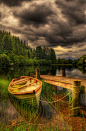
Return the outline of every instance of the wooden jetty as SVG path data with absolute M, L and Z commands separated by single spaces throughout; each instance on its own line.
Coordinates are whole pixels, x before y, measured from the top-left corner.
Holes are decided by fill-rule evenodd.
M 40 79 L 43 79 L 44 81 L 45 82 L 53 85 L 58 86 L 69 89 L 73 90 L 74 81 L 81 81 L 81 86 L 83 86 L 83 87 L 86 95 L 86 79 L 80 78 L 64 77 L 60 76 L 44 75 L 40 75 Z M 36 77 L 35 75 L 34 77 Z
M 48 83 L 54 85 L 58 87 L 59 86 L 64 88 L 71 89 L 72 90 L 73 98 L 72 105 L 73 111 L 73 115 L 75 115 L 75 116 L 79 114 L 80 110 L 80 96 L 81 86 L 83 86 L 85 95 L 86 93 L 86 79 L 80 78 L 66 77 L 65 68 L 62 68 L 62 76 L 52 76 L 51 74 L 49 75 L 40 75 L 40 70 L 38 69 L 36 69 L 36 76 L 34 76 L 38 79 L 43 78 L 41 79 L 45 80 L 43 81 Z M 79 108 L 76 108 L 77 107 Z
M 78 78 L 68 77 L 67 78 L 64 70 L 64 68 L 62 68 L 62 76 L 52 76 L 49 72 L 49 75 L 40 75 L 40 70 L 38 69 L 36 69 L 36 76 L 35 77 L 39 79 L 40 78 L 44 80 L 46 82 L 53 85 L 58 86 L 65 88 L 67 88 L 73 90 L 74 85 L 75 86 L 74 82 L 77 81 L 81 81 L 80 87 L 81 86 L 83 86 L 86 94 L 86 79 L 82 78 Z
M 73 90 L 74 82 L 75 81 L 81 81 L 81 86 L 85 86 L 84 87 L 86 91 L 86 79 L 80 78 L 64 77 L 60 76 L 43 75 L 40 75 L 40 79 L 41 78 L 46 82 L 53 85 L 58 86 L 65 88 L 67 88 Z

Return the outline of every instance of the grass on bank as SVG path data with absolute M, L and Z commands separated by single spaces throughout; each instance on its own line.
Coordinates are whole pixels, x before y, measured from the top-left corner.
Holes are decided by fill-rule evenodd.
M 8 88 L 10 81 L 6 79 L 0 79 L 0 101 L 3 100 L 7 100 L 8 98 Z

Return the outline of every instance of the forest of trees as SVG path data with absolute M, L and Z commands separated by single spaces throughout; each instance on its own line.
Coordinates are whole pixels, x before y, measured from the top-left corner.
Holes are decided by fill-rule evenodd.
M 11 36 L 10 32 L 0 31 L 0 66 L 10 66 L 12 63 L 17 66 L 26 65 L 51 65 L 52 63 L 56 63 L 56 57 L 55 52 L 52 48 L 37 46 L 36 49 L 32 49 L 29 45 L 28 47 L 26 42 L 19 39 L 19 37 Z
M 82 65 L 86 64 L 86 55 L 84 55 L 80 57 L 77 62 L 78 65 Z
M 14 67 L 15 66 L 30 65 L 43 65 L 60 64 L 66 64 L 81 65 L 86 64 L 86 55 L 84 55 L 78 59 L 77 60 L 73 60 L 69 58 L 70 59 L 66 60 L 61 58 L 56 59 L 56 55 L 54 50 L 51 48 L 47 47 L 43 46 L 45 47 L 38 46 L 34 49 L 29 46 L 28 46 L 26 42 L 19 39 L 19 37 L 13 36 L 9 33 L 11 32 L 6 32 L 3 30 L 4 31 L 0 31 L 0 67 L 4 67 L 11 66 L 13 62 Z
M 78 60 L 73 60 L 69 58 L 68 60 L 60 58 L 59 57 L 56 61 L 56 64 L 68 64 L 77 65 Z

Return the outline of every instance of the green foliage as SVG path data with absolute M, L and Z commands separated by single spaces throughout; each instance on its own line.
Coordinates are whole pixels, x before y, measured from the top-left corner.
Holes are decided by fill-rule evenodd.
M 56 61 L 56 57 L 55 52 L 53 49 L 51 49 L 49 54 L 50 60 L 54 63 Z
M 68 64 L 68 61 L 67 60 L 58 58 L 56 61 L 57 64 Z
M 14 58 L 15 54 L 11 51 L 12 52 L 8 53 L 8 55 L 10 59 L 11 63 L 13 63 Z
M 24 56 L 20 55 L 19 58 L 19 65 L 23 65 L 27 63 L 26 62 Z
M 68 62 L 67 60 L 58 58 L 56 61 L 57 64 L 69 64 L 69 60 Z
M 77 61 L 79 60 L 74 60 L 73 62 L 73 60 L 69 58 L 68 60 L 60 58 L 56 59 L 56 64 L 77 64 Z
M 10 58 L 5 54 L 0 54 L 0 67 L 5 67 L 10 66 Z
M 30 47 L 26 46 L 26 42 L 21 40 L 17 37 L 11 36 L 10 32 L 5 32 L 3 29 L 3 33 L 1 30 L 0 33 L 0 54 L 4 54 L 8 55 L 5 57 L 9 56 L 9 60 L 12 64 L 13 62 L 15 66 L 30 65 L 49 65 L 53 63 L 55 63 L 56 59 L 55 51 L 53 49 L 45 47 L 44 48 L 40 46 L 37 46 L 36 49 L 33 49 L 29 46 Z M 3 64 L 7 66 L 7 60 L 6 63 L 3 59 L 2 62 L 0 64 L 3 65 Z M 9 66 L 9 61 L 8 64 Z
M 28 58 L 30 58 L 30 51 L 28 49 Z
M 8 56 L 8 54 L 13 52 L 14 54 L 19 55 L 26 55 L 27 51 L 26 53 L 25 41 L 21 43 L 21 40 L 20 42 L 19 38 L 13 36 L 13 38 L 10 34 L 10 32 L 8 33 L 9 32 L 0 31 L 0 44 L 1 50 L 0 48 L 0 53 L 4 53 L 4 51 L 6 55 L 7 54 Z
M 55 63 L 56 59 L 55 51 L 52 48 L 44 47 L 42 48 L 41 46 L 37 46 L 35 51 L 34 51 L 34 54 L 37 59 L 37 60 L 41 60 L 42 61 L 42 60 L 47 60 L 47 61 L 45 61 L 47 65 L 47 61 L 51 63 Z M 49 61 L 48 60 L 49 60 Z M 42 63 L 42 62 L 41 62 Z
M 80 65 L 86 64 L 86 55 L 83 55 L 83 56 L 79 58 L 77 64 Z
M 79 60 L 74 60 L 73 63 L 74 64 L 76 65 L 78 61 Z
M 42 50 L 41 46 L 37 46 L 36 49 L 35 54 L 36 52 L 37 58 L 38 59 L 42 59 Z
M 15 66 L 18 66 L 19 64 L 19 56 L 15 55 L 13 59 L 13 62 Z
M 10 81 L 6 79 L 0 79 L 0 95 L 1 101 L 3 99 L 7 99 L 8 97 L 8 88 Z M 4 94 L 4 98 L 3 96 Z
M 69 58 L 68 60 L 68 64 L 72 64 L 73 62 L 73 60 Z

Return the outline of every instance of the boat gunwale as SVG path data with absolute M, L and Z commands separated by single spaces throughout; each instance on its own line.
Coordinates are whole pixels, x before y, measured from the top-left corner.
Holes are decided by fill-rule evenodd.
M 39 80 L 35 78 L 27 76 L 21 76 L 21 77 L 13 79 L 10 83 L 8 89 L 8 91 L 12 94 L 16 95 L 20 95 L 23 94 L 21 95 L 26 94 L 33 94 L 37 92 L 42 86 L 42 82 Z M 39 88 L 33 89 L 35 90 L 25 92 L 19 93 L 18 92 L 14 93 L 10 90 L 12 83 L 12 82 L 22 78 L 24 77 L 25 78 L 35 79 L 34 80 L 39 82 L 40 83 L 38 87 Z M 26 88 L 27 88 L 27 87 L 26 86 Z M 24 87 L 24 89 L 25 89 L 25 88 Z

